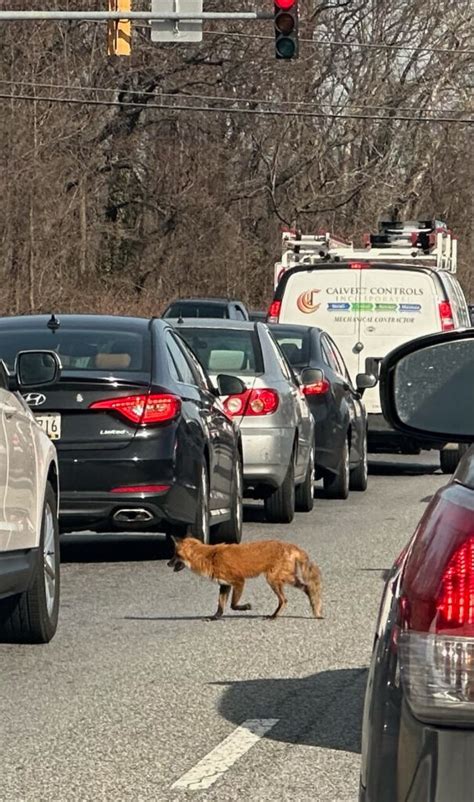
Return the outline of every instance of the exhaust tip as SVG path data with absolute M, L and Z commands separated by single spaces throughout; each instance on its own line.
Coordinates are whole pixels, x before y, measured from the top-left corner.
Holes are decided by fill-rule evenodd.
M 119 523 L 125 523 L 129 524 L 138 523 L 143 523 L 148 522 L 154 519 L 154 515 L 148 510 L 144 508 L 132 508 L 128 509 L 124 508 L 116 511 L 113 516 L 113 520 Z

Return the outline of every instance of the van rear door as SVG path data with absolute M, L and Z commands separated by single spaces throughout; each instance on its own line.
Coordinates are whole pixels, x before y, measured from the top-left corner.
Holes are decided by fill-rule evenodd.
M 445 297 L 442 287 L 435 273 L 421 269 L 397 267 L 395 268 L 370 266 L 361 271 L 361 299 L 359 321 L 359 341 L 363 347 L 359 353 L 358 372 L 365 372 L 366 358 L 381 359 L 398 345 L 415 338 L 441 329 L 439 304 Z M 364 401 L 368 412 L 375 413 L 381 412 L 379 386 L 364 393 Z
M 436 272 L 427 269 L 388 265 L 376 267 L 367 260 L 342 267 L 318 266 L 289 275 L 282 294 L 279 322 L 316 326 L 325 330 L 333 337 L 341 351 L 353 381 L 358 372 L 366 372 L 366 358 L 381 359 L 396 346 L 419 336 L 441 330 L 439 303 L 447 298 Z M 368 412 L 381 413 L 379 387 L 365 392 L 364 400 Z

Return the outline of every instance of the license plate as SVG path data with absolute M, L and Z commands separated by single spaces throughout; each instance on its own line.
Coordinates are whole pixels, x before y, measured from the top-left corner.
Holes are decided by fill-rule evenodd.
M 35 417 L 37 423 L 49 437 L 52 440 L 58 440 L 61 436 L 61 414 L 37 414 Z

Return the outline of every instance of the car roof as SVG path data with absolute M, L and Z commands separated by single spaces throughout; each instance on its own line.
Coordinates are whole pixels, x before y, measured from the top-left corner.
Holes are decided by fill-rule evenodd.
M 280 324 L 274 323 L 276 324 L 268 324 L 269 329 L 276 332 L 282 331 L 281 333 L 296 331 L 307 334 L 313 332 L 320 333 L 324 330 L 315 326 L 307 326 L 295 324 Z
M 168 308 L 176 304 L 186 304 L 205 303 L 209 303 L 226 305 L 230 303 L 244 303 L 237 299 L 230 298 L 208 297 L 196 297 L 194 298 L 176 299 L 168 305 Z
M 54 316 L 59 323 L 59 329 L 64 326 L 66 329 L 70 327 L 88 329 L 92 327 L 106 329 L 119 325 L 129 329 L 140 330 L 145 330 L 149 328 L 153 319 L 141 317 L 129 316 L 74 314 L 58 314 Z M 51 319 L 51 314 L 45 315 L 30 315 L 3 317 L 0 318 L 0 328 L 15 328 L 23 330 L 45 328 Z
M 250 330 L 255 330 L 255 327 L 265 325 L 260 321 L 244 321 L 228 319 L 214 318 L 179 318 L 173 320 L 172 325 L 179 331 L 180 328 L 201 328 L 224 329 Z

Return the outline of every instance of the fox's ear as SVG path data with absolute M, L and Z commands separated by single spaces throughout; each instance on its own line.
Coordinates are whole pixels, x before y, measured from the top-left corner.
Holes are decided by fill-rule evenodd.
M 172 535 L 171 534 L 170 538 L 173 543 L 175 548 L 176 548 L 181 544 L 183 539 Z

